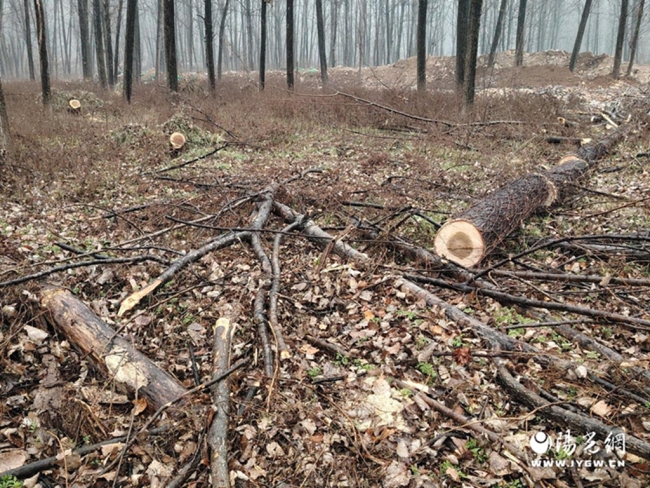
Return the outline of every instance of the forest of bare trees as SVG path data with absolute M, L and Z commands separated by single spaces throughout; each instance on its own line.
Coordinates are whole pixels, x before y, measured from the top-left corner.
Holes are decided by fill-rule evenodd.
M 417 0 L 344 0 L 277 2 L 245 0 L 141 0 L 137 3 L 133 22 L 135 79 L 165 78 L 164 8 L 173 8 L 175 40 L 179 73 L 210 71 L 209 58 L 217 63 L 216 74 L 231 70 L 256 71 L 264 61 L 266 69 L 286 69 L 287 5 L 293 5 L 293 57 L 296 70 L 321 67 L 321 57 L 324 66 L 372 66 L 388 64 L 417 54 L 418 10 L 426 9 L 426 29 L 422 31 L 425 53 L 429 56 L 452 55 L 456 53 L 456 26 L 459 2 L 455 0 L 421 2 Z M 578 44 L 580 50 L 613 55 L 618 47 L 623 63 L 634 54 L 639 62 L 647 61 L 650 51 L 646 46 L 642 0 L 623 1 L 619 0 L 572 1 L 550 0 L 531 2 L 508 0 L 484 0 L 477 43 L 479 54 L 514 49 L 517 43 L 517 32 L 521 32 L 520 49 L 528 52 L 556 49 L 571 51 Z M 119 81 L 124 70 L 127 2 L 123 0 L 42 0 L 48 61 L 52 79 L 64 79 L 93 76 L 103 85 L 112 85 Z M 34 79 L 38 70 L 38 20 L 34 8 L 42 3 L 25 0 L 5 0 L 0 3 L 0 75 L 4 79 Z M 583 18 L 579 44 L 575 39 Z M 263 41 L 266 46 L 264 59 L 260 49 Z M 316 25 L 319 18 L 323 21 L 320 32 Z M 206 43 L 206 31 L 212 41 Z

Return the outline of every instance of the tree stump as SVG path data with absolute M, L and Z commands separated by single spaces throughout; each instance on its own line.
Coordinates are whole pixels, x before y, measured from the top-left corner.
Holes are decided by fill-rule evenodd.
M 178 155 L 182 151 L 186 144 L 186 138 L 181 132 L 175 132 L 170 135 L 169 141 L 171 149 L 172 156 Z
M 81 111 L 81 104 L 79 100 L 75 99 L 71 99 L 68 103 L 68 112 L 72 114 L 79 114 Z

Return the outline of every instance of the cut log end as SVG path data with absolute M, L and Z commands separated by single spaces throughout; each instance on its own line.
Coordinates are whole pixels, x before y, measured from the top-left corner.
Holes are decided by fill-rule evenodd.
M 434 249 L 438 255 L 465 267 L 470 268 L 479 263 L 485 255 L 485 244 L 481 234 L 475 225 L 466 220 L 455 220 L 447 223 L 442 227 L 436 236 L 434 243 Z
M 178 132 L 173 132 L 175 133 L 172 133 L 169 140 L 172 150 L 178 151 L 184 147 L 186 143 L 186 139 L 184 135 L 182 133 Z

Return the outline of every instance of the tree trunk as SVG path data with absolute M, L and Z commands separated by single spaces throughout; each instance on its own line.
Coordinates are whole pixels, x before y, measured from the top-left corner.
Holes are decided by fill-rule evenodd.
M 332 0 L 330 8 L 330 20 L 331 24 L 330 27 L 330 43 L 329 62 L 331 67 L 336 66 L 336 47 L 338 24 L 338 0 Z
M 496 52 L 498 48 L 499 42 L 502 34 L 505 15 L 507 8 L 507 0 L 501 0 L 495 31 L 489 54 L 488 61 L 488 68 L 492 69 L 494 66 L 496 56 Z
M 205 36 L 205 44 L 206 60 L 209 84 L 211 92 L 214 92 L 216 87 L 215 77 L 214 54 L 213 18 L 212 11 L 212 0 L 204 0 L 204 14 Z
M 619 21 L 613 67 L 612 78 L 616 80 L 620 78 L 620 69 L 622 61 L 623 43 L 624 45 L 625 32 L 627 17 L 628 6 L 629 0 L 622 0 Z
M 438 255 L 466 267 L 474 267 L 512 232 L 520 227 L 523 221 L 539 210 L 545 209 L 565 198 L 574 190 L 576 182 L 595 166 L 595 162 L 606 154 L 627 133 L 625 129 L 616 132 L 608 138 L 581 147 L 575 155 L 566 156 L 551 171 L 540 171 L 520 178 L 503 187 L 444 224 L 437 234 L 434 243 L 434 249 Z
M 157 0 L 157 7 L 156 38 L 156 56 L 154 65 L 155 67 L 155 78 L 157 82 L 160 78 L 161 68 L 163 64 L 161 61 L 163 56 L 162 55 L 163 50 L 162 47 L 163 42 L 162 37 L 162 31 L 163 17 L 162 13 L 163 9 L 162 0 Z
M 467 32 L 469 11 L 470 0 L 458 0 L 457 24 L 456 29 L 456 69 L 455 74 L 457 87 L 459 90 L 463 87 L 465 79 L 465 70 L 468 33 Z
M 286 0 L 286 67 L 287 85 L 289 90 L 293 90 L 294 86 L 294 11 L 294 0 Z
M 40 65 L 41 73 L 42 99 L 44 106 L 48 107 L 50 103 L 51 94 L 48 62 L 47 47 L 45 29 L 45 20 L 42 0 L 34 0 L 36 19 L 39 48 Z
M 113 72 L 113 79 L 116 84 L 118 79 L 119 65 L 119 52 L 121 28 L 122 16 L 123 0 L 119 0 L 118 9 L 117 23 L 116 28 L 115 45 L 114 56 L 114 63 L 112 68 Z
M 219 46 L 218 50 L 217 71 L 217 77 L 220 81 L 222 76 L 223 49 L 225 34 L 226 19 L 230 0 L 226 0 L 223 7 L 220 21 L 219 32 Z
M 572 53 L 570 60 L 569 69 L 572 73 L 574 70 L 576 65 L 582 42 L 582 41 L 590 12 L 592 3 L 592 0 L 586 0 L 583 10 L 577 34 Z
M 107 79 L 108 85 L 112 87 L 115 83 L 113 75 L 113 55 L 111 33 L 111 25 L 109 4 L 109 0 L 104 0 L 102 4 L 103 21 L 102 26 L 104 37 L 105 55 L 106 63 Z
M 644 10 L 644 6 L 645 0 L 639 0 L 636 16 L 634 29 L 633 36 L 630 43 L 630 58 L 626 74 L 627 78 L 631 76 L 637 50 L 641 23 L 643 15 Z
M 93 8 L 94 30 L 96 54 L 97 68 L 100 84 L 103 89 L 107 88 L 107 79 L 104 52 L 102 28 L 100 0 L 93 0 Z
M 417 90 L 421 92 L 426 91 L 426 36 L 427 0 L 418 0 L 417 36 Z
M 139 10 L 140 9 L 136 8 L 135 15 L 135 31 L 134 64 L 133 73 L 134 71 L 133 80 L 134 84 L 138 84 L 140 82 L 142 75 L 142 65 L 141 46 L 140 25 L 140 21 Z
M 125 51 L 124 56 L 124 96 L 128 103 L 130 103 L 132 91 L 134 50 L 135 38 L 135 19 L 137 7 L 137 0 L 127 0 L 126 25 Z
M 174 0 L 163 0 L 164 12 L 164 34 L 166 61 L 168 86 L 173 92 L 178 92 L 178 85 L 177 62 L 176 54 L 175 31 Z
M 11 139 L 9 129 L 9 123 L 6 108 L 4 94 L 1 81 L 0 82 L 0 170 L 7 162 L 11 162 L 13 156 Z
M 327 66 L 326 53 L 325 36 L 324 23 L 322 0 L 316 0 L 317 31 L 318 35 L 318 46 L 321 76 L 321 81 L 324 86 L 328 81 Z
M 25 36 L 27 51 L 29 74 L 30 80 L 35 80 L 35 72 L 31 38 L 30 15 L 29 0 L 24 0 L 25 20 Z
M 260 47 L 260 61 L 259 73 L 260 91 L 263 91 L 265 87 L 265 78 L 266 60 L 267 38 L 267 0 L 262 0 L 261 13 L 261 24 Z
M 523 58 L 525 35 L 525 30 L 526 10 L 527 0 L 520 0 L 517 23 L 516 38 L 516 42 L 515 65 L 518 67 L 523 65 Z
M 185 393 L 185 388 L 173 377 L 159 368 L 143 354 L 133 347 L 130 341 L 123 338 L 94 314 L 86 305 L 65 289 L 49 286 L 41 291 L 40 299 L 42 308 L 48 312 L 57 329 L 86 356 L 115 382 L 133 393 L 137 391 L 138 396 L 146 399 L 149 406 L 155 410 Z
M 471 0 L 469 14 L 467 33 L 468 37 L 467 42 L 467 47 L 465 63 L 465 78 L 463 88 L 464 97 L 463 98 L 463 109 L 468 110 L 473 106 L 475 93 L 476 66 L 477 62 L 479 33 L 480 33 L 480 22 L 483 0 Z

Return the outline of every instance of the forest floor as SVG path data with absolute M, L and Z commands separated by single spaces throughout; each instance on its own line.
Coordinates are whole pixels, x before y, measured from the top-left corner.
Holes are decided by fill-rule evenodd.
M 330 86 L 318 87 L 317 74 L 301 71 L 295 93 L 286 92 L 281 75 L 272 73 L 262 94 L 246 75 L 227 74 L 212 98 L 199 80 L 185 80 L 178 96 L 155 83 L 138 85 L 129 106 L 116 94 L 85 83 L 54 83 L 53 113 L 43 113 L 36 83 L 4 83 L 15 153 L 0 176 L 0 474 L 57 455 L 49 466 L 21 473 L 26 486 L 167 486 L 185 465 L 189 472 L 182 486 L 210 487 L 210 461 L 203 433 L 225 412 L 203 391 L 169 407 L 149 426 L 155 407 L 130 391 L 105 369 L 106 354 L 85 354 L 63 330 L 43 299 L 45 282 L 65 288 L 187 390 L 213 375 L 214 323 L 224 317 L 235 325 L 230 364 L 246 358 L 249 362 L 229 376 L 228 459 L 232 486 L 335 487 L 642 487 L 650 485 L 650 327 L 650 200 L 647 66 L 637 68 L 640 79 L 613 81 L 607 77 L 609 58 L 584 56 L 576 75 L 568 72 L 566 53 L 528 54 L 524 68 L 511 68 L 506 53 L 493 73 L 480 72 L 475 111 L 463 115 L 453 89 L 453 58 L 429 59 L 429 92 L 415 93 L 413 59 L 374 69 L 332 68 Z M 436 231 L 445 220 L 516 177 L 556 164 L 585 138 L 597 140 L 612 132 L 612 122 L 632 124 L 633 129 L 562 204 L 528 220 L 480 265 L 481 283 L 510 297 L 488 297 L 483 290 L 455 291 L 458 281 L 447 263 L 412 258 L 401 243 L 431 249 Z M 117 311 L 125 298 L 155 280 L 172 262 L 232 229 L 249 228 L 264 198 L 287 205 L 368 257 L 354 260 L 290 230 L 278 211 L 272 211 L 258 237 L 269 258 L 279 235 L 278 324 L 290 353 L 267 364 L 256 300 L 268 309 L 268 265 L 244 237 L 191 263 L 120 318 Z M 78 455 L 72 449 L 163 426 L 157 431 Z M 536 468 L 530 438 L 553 440 L 543 457 L 550 465 Z M 485 325 L 510 344 L 512 350 L 496 350 L 480 331 Z M 170 153 L 169 134 L 183 131 L 189 143 L 181 154 Z M 81 114 L 66 111 L 69 98 L 82 100 Z M 415 295 L 404 275 L 431 293 Z M 39 273 L 43 275 L 13 285 L 11 281 Z M 8 477 L 0 480 L 1 488 L 15 486 Z M 444 303 L 460 313 L 449 319 Z

